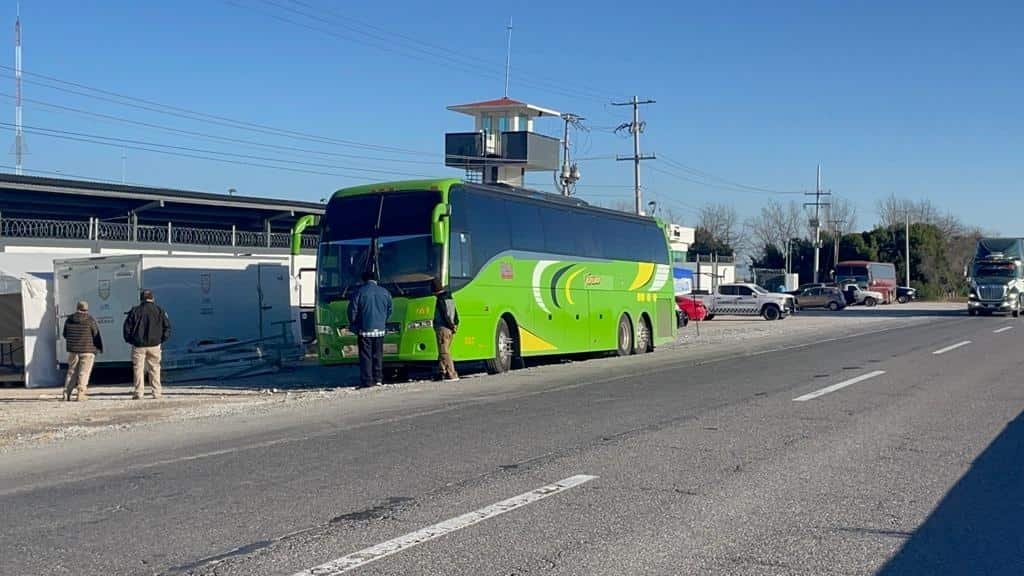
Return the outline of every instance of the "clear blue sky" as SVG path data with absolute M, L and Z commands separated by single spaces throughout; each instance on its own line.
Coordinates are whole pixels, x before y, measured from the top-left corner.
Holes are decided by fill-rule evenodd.
M 580 139 L 579 156 L 600 158 L 630 151 L 630 143 L 609 130 L 628 119 L 628 109 L 607 106 L 608 100 L 636 95 L 658 99 L 642 110 L 647 126 L 642 148 L 665 158 L 644 165 L 647 193 L 693 220 L 693 208 L 709 201 L 733 203 L 747 216 L 773 195 L 714 188 L 678 164 L 743 184 L 775 190 L 812 189 L 816 162 L 822 164 L 826 187 L 858 204 L 860 228 L 876 222 L 875 200 L 891 193 L 914 199 L 927 198 L 971 223 L 1005 234 L 1024 235 L 1021 160 L 1024 44 L 1020 35 L 1024 3 L 923 1 L 651 2 L 361 2 L 318 0 L 47 1 L 24 1 L 25 126 L 284 160 L 280 166 L 338 175 L 317 175 L 127 150 L 127 180 L 144 184 L 317 200 L 339 187 L 406 174 L 451 175 L 441 164 L 444 132 L 470 129 L 469 119 L 445 110 L 447 105 L 502 96 L 505 22 L 513 16 L 512 97 L 585 116 L 594 130 Z M 299 140 L 161 114 L 45 87 L 34 73 L 191 110 L 335 139 L 400 148 L 402 153 Z M 27 169 L 120 180 L 122 149 L 28 133 Z M 581 196 L 602 204 L 631 198 L 630 163 L 596 159 L 582 162 Z M 219 141 L 55 109 L 40 102 L 220 137 L 309 150 L 303 152 Z M 10 108 L 4 137 L 13 142 L 13 81 L 6 67 L 2 102 Z M 14 1 L 7 0 L 6 44 L 13 47 Z M 537 174 L 528 181 L 548 185 L 549 174 Z M 559 124 L 551 119 L 543 130 L 556 133 Z M 370 160 L 338 156 L 346 154 L 384 159 Z M 261 164 L 271 161 L 226 157 Z

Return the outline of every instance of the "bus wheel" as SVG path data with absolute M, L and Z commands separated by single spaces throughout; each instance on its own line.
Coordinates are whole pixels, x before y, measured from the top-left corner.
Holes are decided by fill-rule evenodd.
M 635 352 L 639 354 L 645 354 L 653 351 L 653 339 L 652 332 L 648 318 L 647 319 L 646 315 L 641 317 L 638 328 L 636 339 L 636 348 Z
M 487 367 L 487 371 L 492 374 L 497 374 L 506 372 L 511 369 L 513 357 L 515 353 L 515 340 L 511 333 L 508 323 L 504 318 L 501 318 L 496 329 L 496 353 L 494 358 L 486 361 Z
M 629 317 L 624 313 L 620 318 L 618 325 L 617 335 L 617 354 L 620 356 L 626 356 L 631 354 L 633 350 L 633 329 Z

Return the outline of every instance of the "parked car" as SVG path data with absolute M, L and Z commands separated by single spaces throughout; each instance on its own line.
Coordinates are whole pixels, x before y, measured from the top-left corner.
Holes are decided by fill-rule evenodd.
M 825 286 L 814 287 L 806 288 L 795 296 L 796 306 L 798 310 L 806 308 L 820 307 L 835 311 L 839 310 L 845 307 L 847 303 L 842 291 L 835 287 Z
M 811 288 L 824 287 L 829 286 L 824 283 L 807 283 L 799 286 L 796 290 L 787 291 L 784 293 L 794 296 L 798 295 L 806 290 Z
M 905 287 L 901 286 L 897 288 L 897 303 L 904 304 L 917 299 L 917 289 L 910 287 Z
M 710 320 L 718 314 L 761 316 L 767 320 L 776 320 L 783 319 L 794 310 L 795 304 L 792 296 L 787 294 L 771 293 L 754 284 L 746 283 L 719 284 L 716 293 L 696 296 L 707 309 L 708 313 L 705 319 Z
M 706 319 L 707 315 L 707 309 L 701 301 L 693 296 L 685 295 L 676 296 L 678 327 L 684 327 L 688 324 L 690 320 L 697 321 L 702 321 Z
M 879 292 L 862 289 L 858 284 L 847 284 L 844 288 L 843 292 L 848 305 L 862 304 L 868 307 L 872 307 L 884 301 L 884 295 Z

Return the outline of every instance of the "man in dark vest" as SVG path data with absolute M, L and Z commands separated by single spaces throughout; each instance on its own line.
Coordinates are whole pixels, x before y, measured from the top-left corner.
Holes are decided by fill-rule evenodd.
M 392 312 L 392 298 L 389 292 L 378 284 L 372 272 L 365 272 L 363 276 L 363 284 L 349 302 L 348 310 L 349 330 L 357 335 L 360 367 L 360 388 L 367 388 L 383 383 L 383 341 L 386 334 L 386 323 Z
M 72 398 L 72 391 L 77 388 L 77 401 L 87 401 L 87 391 L 96 353 L 102 353 L 103 349 L 102 337 L 95 319 L 90 315 L 88 302 L 81 301 L 77 303 L 76 312 L 66 319 L 62 332 L 68 354 L 64 394 L 64 400 L 69 402 Z

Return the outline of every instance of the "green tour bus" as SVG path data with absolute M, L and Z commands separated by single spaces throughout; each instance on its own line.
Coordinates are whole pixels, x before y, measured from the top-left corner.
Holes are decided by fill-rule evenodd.
M 432 323 L 434 313 L 433 280 L 438 279 L 451 290 L 462 321 L 450 349 L 455 361 L 485 361 L 490 372 L 505 372 L 526 357 L 604 352 L 622 355 L 650 352 L 657 345 L 673 341 L 677 327 L 667 239 L 663 224 L 655 219 L 594 207 L 580 200 L 508 186 L 467 183 L 456 178 L 376 184 L 339 190 L 331 199 L 321 222 L 316 318 L 319 359 L 326 364 L 356 363 L 359 357 L 355 334 L 348 330 L 347 305 L 366 270 L 377 272 L 380 284 L 394 296 L 393 314 L 387 325 L 384 347 L 385 364 L 394 368 L 436 361 L 437 349 Z

